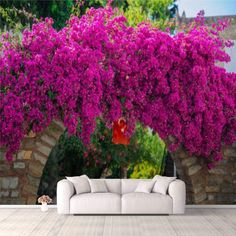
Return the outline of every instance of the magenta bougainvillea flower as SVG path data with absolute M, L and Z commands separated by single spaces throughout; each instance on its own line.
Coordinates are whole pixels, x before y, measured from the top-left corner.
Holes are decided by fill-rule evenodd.
M 3 35 L 1 40 L 0 59 L 1 100 L 0 107 L 0 145 L 6 148 L 6 159 L 11 160 L 13 155 L 19 148 L 21 141 L 29 131 L 40 132 L 48 126 L 54 118 L 62 120 L 69 133 L 78 135 L 86 145 L 90 142 L 90 136 L 96 126 L 96 118 L 100 116 L 104 119 L 108 127 L 112 127 L 112 122 L 122 117 L 126 119 L 128 126 L 127 135 L 131 136 L 137 121 L 149 126 L 160 135 L 163 140 L 172 137 L 173 142 L 169 147 L 172 152 L 182 145 L 190 154 L 205 158 L 209 163 L 210 168 L 214 162 L 221 160 L 221 149 L 222 143 L 230 144 L 236 140 L 236 73 L 228 73 L 216 63 L 227 62 L 231 60 L 224 51 L 224 47 L 231 46 L 231 42 L 221 38 L 219 32 L 225 28 L 225 20 L 210 27 L 204 26 L 204 17 L 200 13 L 187 32 L 180 32 L 173 36 L 159 30 L 146 23 L 141 24 L 136 27 L 127 26 L 125 17 L 108 7 L 99 9 L 90 9 L 87 14 L 79 18 L 72 16 L 68 22 L 67 26 L 60 31 L 56 31 L 52 26 L 52 20 L 48 19 L 33 25 L 32 30 L 25 30 L 22 35 L 22 42 L 15 42 L 10 35 Z M 80 124 L 81 130 L 76 129 Z

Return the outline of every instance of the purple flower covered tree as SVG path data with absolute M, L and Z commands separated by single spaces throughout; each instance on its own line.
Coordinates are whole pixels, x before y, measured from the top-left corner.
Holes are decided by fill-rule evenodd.
M 204 17 L 200 14 L 187 32 L 179 32 L 173 37 L 146 23 L 141 24 L 137 27 L 127 27 L 125 16 L 117 16 L 117 12 L 108 7 L 99 9 L 90 9 L 87 14 L 80 18 L 71 17 L 66 27 L 57 32 L 52 26 L 53 22 L 49 19 L 33 25 L 32 30 L 24 30 L 21 41 L 17 41 L 11 36 L 7 34 L 2 36 L 0 52 L 0 145 L 6 148 L 6 159 L 11 161 L 13 153 L 17 151 L 23 138 L 29 131 L 40 132 L 48 126 L 54 118 L 61 120 L 68 129 L 69 133 L 78 135 L 86 145 L 90 142 L 90 136 L 96 125 L 95 119 L 100 116 L 104 119 L 108 127 L 112 127 L 112 122 L 122 117 L 126 119 L 128 126 L 127 135 L 131 136 L 137 121 L 149 126 L 159 134 L 161 138 L 165 140 L 171 137 L 172 143 L 168 148 L 172 151 L 176 150 L 181 144 L 189 153 L 208 159 L 209 167 L 215 162 L 221 159 L 221 143 L 230 144 L 236 140 L 236 74 L 227 72 L 215 63 L 231 61 L 229 57 L 224 51 L 225 47 L 231 46 L 231 42 L 222 39 L 219 32 L 227 26 L 224 20 L 211 27 L 204 26 Z M 81 132 L 76 128 L 80 124 Z

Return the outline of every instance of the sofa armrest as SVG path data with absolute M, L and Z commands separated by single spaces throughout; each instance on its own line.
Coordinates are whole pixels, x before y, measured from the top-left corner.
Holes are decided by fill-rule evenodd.
M 178 179 L 170 183 L 168 190 L 169 195 L 172 197 L 173 201 L 173 214 L 184 214 L 185 210 L 186 196 L 186 188 L 185 183 L 181 180 Z
M 57 212 L 60 214 L 69 214 L 70 212 L 70 199 L 75 193 L 74 187 L 72 183 L 66 179 L 62 179 L 64 180 L 60 180 L 57 184 Z

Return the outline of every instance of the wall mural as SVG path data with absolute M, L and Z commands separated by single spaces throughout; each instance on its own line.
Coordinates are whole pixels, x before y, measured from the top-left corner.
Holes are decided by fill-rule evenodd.
M 224 49 L 232 46 L 232 41 L 222 38 L 221 32 L 229 25 L 228 20 L 221 20 L 210 26 L 205 25 L 204 14 L 200 12 L 195 21 L 173 36 L 169 35 L 171 30 L 163 31 L 158 30 L 155 24 L 146 23 L 137 25 L 131 22 L 127 24 L 126 18 L 108 5 L 106 8 L 90 9 L 83 17 L 72 16 L 64 27 L 58 31 L 53 26 L 53 20 L 48 18 L 32 25 L 32 29 L 24 30 L 21 35 L 7 33 L 2 36 L 0 54 L 1 85 L 0 124 L 0 141 L 3 155 L 0 167 L 1 204 L 8 203 L 35 203 L 38 195 L 48 194 L 55 198 L 55 186 L 57 181 L 67 175 L 77 175 L 86 173 L 89 177 L 98 178 L 104 177 L 115 178 L 150 178 L 156 174 L 163 174 L 168 151 L 176 164 L 178 176 L 184 180 L 187 186 L 188 203 L 235 203 L 236 183 L 235 165 L 236 115 L 236 73 L 229 73 L 216 63 L 231 61 Z
M 134 135 L 132 137 L 129 144 L 125 145 L 121 144 L 114 144 L 112 137 L 114 130 L 113 131 L 107 128 L 103 122 L 97 120 L 97 126 L 92 136 L 91 144 L 87 147 L 75 136 L 68 136 L 68 132 L 64 132 L 60 138 L 58 143 L 52 150 L 48 158 L 39 184 L 38 195 L 48 194 L 54 198 L 56 195 L 56 182 L 65 176 L 75 176 L 85 174 L 91 178 L 151 178 L 158 174 L 162 175 L 165 167 L 165 160 L 167 153 L 164 142 L 154 133 L 149 129 L 137 124 Z

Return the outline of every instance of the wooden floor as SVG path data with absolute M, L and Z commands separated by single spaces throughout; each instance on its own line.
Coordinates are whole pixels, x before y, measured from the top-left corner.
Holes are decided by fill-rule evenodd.
M 57 215 L 56 209 L 51 209 L 46 213 L 41 212 L 40 209 L 0 209 L 0 236 L 86 236 L 159 236 L 172 236 L 181 235 L 190 236 L 194 235 L 201 236 L 216 236 L 220 235 L 231 236 L 236 236 L 236 209 L 187 209 L 186 214 L 184 215 L 156 216 L 72 216 Z

